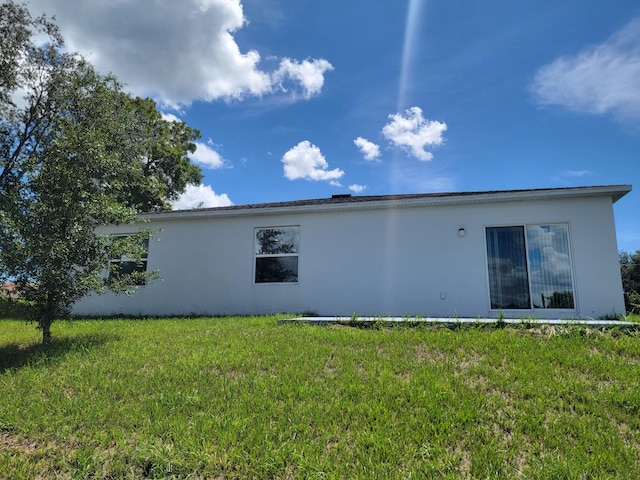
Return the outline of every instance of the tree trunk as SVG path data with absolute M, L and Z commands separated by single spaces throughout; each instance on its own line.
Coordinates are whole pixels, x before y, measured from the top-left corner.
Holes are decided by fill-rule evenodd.
M 51 323 L 52 323 L 50 319 L 44 319 L 41 321 L 42 335 L 42 344 L 45 345 L 49 345 L 51 342 Z
M 47 345 L 51 343 L 51 325 L 54 321 L 57 308 L 57 303 L 55 299 L 50 295 L 47 298 L 45 309 L 42 313 L 40 321 L 40 326 L 42 330 L 42 344 Z

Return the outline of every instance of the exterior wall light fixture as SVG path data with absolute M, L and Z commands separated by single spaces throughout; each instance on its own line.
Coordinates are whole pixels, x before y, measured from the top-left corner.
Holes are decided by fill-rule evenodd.
M 460 227 L 458 230 L 458 236 L 461 237 L 465 237 L 466 235 L 466 231 L 464 227 Z

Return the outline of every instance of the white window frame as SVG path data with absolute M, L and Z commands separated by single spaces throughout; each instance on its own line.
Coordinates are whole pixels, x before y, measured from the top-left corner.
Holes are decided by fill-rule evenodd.
M 487 288 L 486 291 L 489 311 L 494 312 L 505 310 L 516 312 L 554 311 L 563 312 L 579 312 L 575 270 L 571 233 L 571 226 L 570 222 L 536 222 L 534 223 L 514 223 L 491 225 L 484 225 L 484 246 L 485 260 L 484 264 Z M 535 307 L 533 298 L 531 274 L 531 265 L 529 251 L 529 239 L 527 233 L 527 227 L 543 227 L 545 226 L 565 226 L 567 233 L 567 246 L 570 265 L 571 280 L 572 284 L 573 308 L 551 308 Z M 529 296 L 529 308 L 518 309 L 516 308 L 493 308 L 491 304 L 491 285 L 489 269 L 489 259 L 487 237 L 487 230 L 493 228 L 500 228 L 502 227 L 522 227 L 524 232 L 525 252 L 525 257 L 527 272 L 527 284 Z
M 278 226 L 266 226 L 254 228 L 253 237 L 253 250 L 254 254 L 253 269 L 253 283 L 256 285 L 290 285 L 299 283 L 299 264 L 300 242 L 300 225 L 282 225 Z M 259 259 L 266 259 L 269 258 L 296 258 L 296 281 L 258 281 L 258 267 Z M 258 235 L 260 231 L 269 230 L 285 230 L 296 229 L 294 237 L 296 241 L 295 247 L 295 251 L 290 253 L 281 252 L 273 253 L 260 253 L 258 247 Z

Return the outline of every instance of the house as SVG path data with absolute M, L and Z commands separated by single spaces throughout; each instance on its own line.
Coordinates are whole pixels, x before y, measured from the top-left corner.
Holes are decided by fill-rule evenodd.
M 16 286 L 14 282 L 7 281 L 9 282 L 0 283 L 0 299 L 5 299 L 12 300 L 18 298 L 18 295 L 16 291 Z
M 351 314 L 438 317 L 496 317 L 499 313 L 516 318 L 584 318 L 624 312 L 624 305 L 612 205 L 631 190 L 631 185 L 475 192 L 364 196 L 335 195 L 331 198 L 142 214 L 148 228 L 156 230 L 148 246 L 148 256 L 136 268 L 159 269 L 161 279 L 139 287 L 132 296 L 92 295 L 76 303 L 74 313 L 81 315 L 129 314 L 134 315 L 203 315 L 290 313 L 310 312 L 328 316 Z M 123 225 L 103 228 L 104 234 L 123 235 L 136 231 L 139 226 Z

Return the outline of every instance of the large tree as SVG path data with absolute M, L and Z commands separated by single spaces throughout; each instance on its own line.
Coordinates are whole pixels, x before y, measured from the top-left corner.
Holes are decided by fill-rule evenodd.
M 633 254 L 626 252 L 620 252 L 620 259 L 621 271 L 626 310 L 630 313 L 640 313 L 640 249 Z
M 63 42 L 55 25 L 45 17 L 32 18 L 25 6 L 9 1 L 0 6 L 0 273 L 14 280 L 43 332 L 43 343 L 51 339 L 50 327 L 55 318 L 68 311 L 75 300 L 93 291 L 130 291 L 154 272 L 125 274 L 108 260 L 124 256 L 140 262 L 148 231 L 124 238 L 110 238 L 99 235 L 96 230 L 100 225 L 136 222 L 138 212 L 164 208 L 190 184 L 199 184 L 202 177 L 200 169 L 189 162 L 188 153 L 194 151 L 199 132 L 183 123 L 164 120 L 152 100 L 133 97 L 123 92 L 122 86 L 114 77 L 100 75 L 80 55 L 65 52 Z
M 155 101 L 138 97 L 134 98 L 124 95 L 122 99 L 124 106 L 131 118 L 133 129 L 126 134 L 130 135 L 129 143 L 135 142 L 137 151 L 131 158 L 136 160 L 129 166 L 135 168 L 128 182 L 128 188 L 122 191 L 119 199 L 122 203 L 133 206 L 140 211 L 171 209 L 171 202 L 184 192 L 187 185 L 199 185 L 203 177 L 200 168 L 190 162 L 187 153 L 193 153 L 196 147 L 194 142 L 199 136 L 199 132 L 183 122 L 164 120 L 158 110 Z

